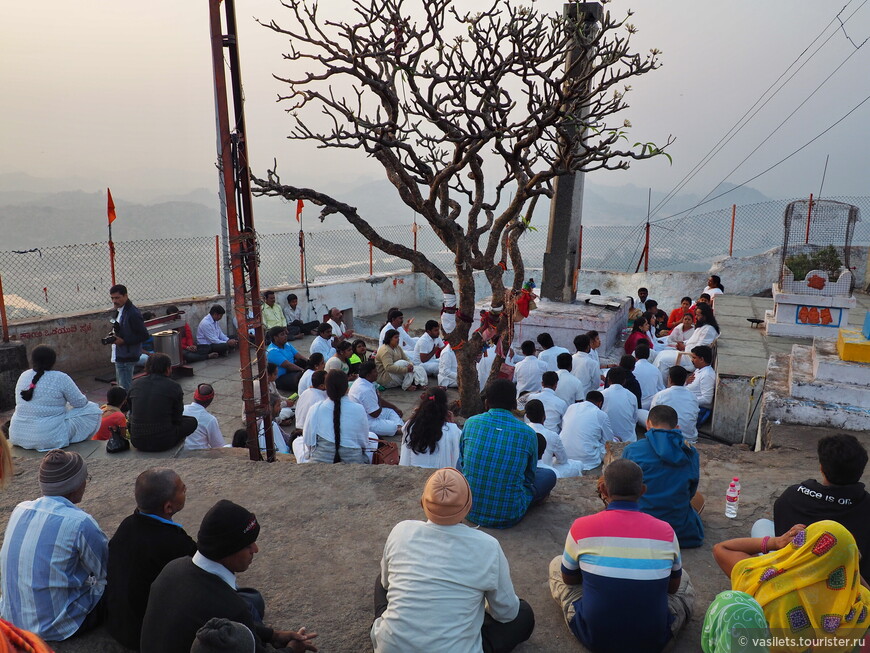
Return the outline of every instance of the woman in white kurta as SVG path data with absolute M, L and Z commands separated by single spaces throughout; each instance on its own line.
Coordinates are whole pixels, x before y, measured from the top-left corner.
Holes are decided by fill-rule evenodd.
M 436 388 L 423 395 L 411 418 L 404 425 L 399 465 L 439 469 L 445 467 L 456 467 L 459 455 L 460 428 L 452 421 L 452 417 L 447 407 L 447 396 L 444 390 Z
M 363 407 L 346 396 L 349 387 L 347 375 L 341 371 L 333 370 L 328 373 L 326 379 L 327 398 L 309 409 L 303 428 L 303 442 L 310 455 L 309 462 L 340 463 L 369 463 L 377 441 L 370 438 L 367 416 Z
M 679 343 L 684 343 L 690 339 L 694 332 L 694 320 L 692 315 L 687 314 L 682 317 L 680 322 L 673 328 L 667 337 L 666 341 L 669 346 L 674 347 Z
M 28 449 L 47 450 L 66 447 L 73 443 L 85 440 L 93 436 L 100 427 L 102 413 L 98 405 L 89 401 L 67 374 L 52 369 L 56 360 L 56 353 L 52 348 L 40 344 L 31 353 L 32 369 L 23 372 L 19 378 L 15 388 L 16 407 L 9 426 L 9 439 L 12 444 Z

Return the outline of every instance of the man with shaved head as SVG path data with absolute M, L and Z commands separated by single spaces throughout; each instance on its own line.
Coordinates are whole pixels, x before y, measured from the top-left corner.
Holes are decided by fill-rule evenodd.
M 184 508 L 186 497 L 186 485 L 173 469 L 157 467 L 146 470 L 138 476 L 135 486 L 136 511 L 121 522 L 109 543 L 108 566 L 108 583 L 106 592 L 107 614 L 107 628 L 113 637 L 125 647 L 138 650 L 142 625 L 151 585 L 165 565 L 176 558 L 192 556 L 196 550 L 196 544 L 180 525 L 173 521 L 173 516 Z
M 680 544 L 672 527 L 667 523 L 640 511 L 638 501 L 646 490 L 641 467 L 623 457 L 606 466 L 601 493 L 607 509 L 575 520 L 568 533 L 563 554 L 550 562 L 549 581 L 552 596 L 560 605 L 569 630 L 590 651 L 629 651 L 651 653 L 662 651 L 691 617 L 694 604 L 694 590 L 681 564 Z M 626 615 L 631 615 L 630 628 L 626 627 Z

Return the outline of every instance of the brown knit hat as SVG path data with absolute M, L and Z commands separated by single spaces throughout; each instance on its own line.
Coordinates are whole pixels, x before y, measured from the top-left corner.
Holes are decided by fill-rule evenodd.
M 472 497 L 469 485 L 465 477 L 457 470 L 453 468 L 441 468 L 430 476 L 424 489 L 421 501 L 424 512 L 429 520 L 436 524 L 443 525 L 449 525 L 460 524 L 471 509 Z
M 46 496 L 63 496 L 78 489 L 85 481 L 87 477 L 87 467 L 81 455 L 75 452 L 69 452 L 58 449 L 54 449 L 45 454 L 40 464 L 39 471 L 39 481 L 42 493 Z

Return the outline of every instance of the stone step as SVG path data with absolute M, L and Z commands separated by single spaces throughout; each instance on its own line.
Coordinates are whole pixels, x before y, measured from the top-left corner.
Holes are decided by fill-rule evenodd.
M 848 430 L 870 430 L 870 409 L 855 405 L 842 404 L 818 399 L 802 399 L 791 396 L 791 390 L 787 381 L 789 375 L 790 353 L 781 353 L 770 356 L 762 406 L 762 419 L 768 423 L 773 422 L 805 425 Z
M 813 341 L 812 351 L 813 373 L 814 379 L 819 382 L 841 383 L 870 386 L 870 364 L 849 362 L 841 360 L 836 348 L 836 342 L 818 338 Z
M 803 345 L 793 345 L 789 366 L 789 385 L 791 394 L 794 398 L 857 406 L 870 406 L 870 386 L 863 384 L 855 384 L 827 381 L 819 381 L 815 378 L 813 370 L 813 360 L 814 348 Z

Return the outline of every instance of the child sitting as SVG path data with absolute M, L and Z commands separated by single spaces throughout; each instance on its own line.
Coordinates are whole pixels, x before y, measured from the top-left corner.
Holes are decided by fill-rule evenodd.
M 106 404 L 101 406 L 102 416 L 100 428 L 92 438 L 94 440 L 109 440 L 111 437 L 110 427 L 119 427 L 123 436 L 128 438 L 127 429 L 127 422 L 125 414 L 127 399 L 127 392 L 122 386 L 113 386 L 108 389 Z

